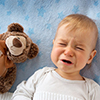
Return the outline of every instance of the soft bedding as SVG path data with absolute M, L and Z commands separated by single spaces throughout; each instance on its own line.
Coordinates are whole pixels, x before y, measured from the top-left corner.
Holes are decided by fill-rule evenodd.
M 99 32 L 99 36 L 96 48 L 97 50 L 97 54 L 92 63 L 91 66 L 86 66 L 81 72 L 82 75 L 86 77 L 90 78 L 94 80 L 100 85 L 100 0 L 0 0 L 0 31 L 1 35 L 2 33 L 7 31 L 7 26 L 12 23 L 15 22 L 20 23 L 24 28 L 25 33 L 31 38 L 33 42 L 37 44 L 39 48 L 39 53 L 37 57 L 31 60 L 28 60 L 23 63 L 16 64 L 17 68 L 17 75 L 16 80 L 12 87 L 12 88 L 8 91 L 13 93 L 16 88 L 16 87 L 21 81 L 26 80 L 37 70 L 44 67 L 45 66 L 52 66 L 53 68 L 54 64 L 51 62 L 50 55 L 52 47 L 52 42 L 55 35 L 58 23 L 66 16 L 73 13 L 78 13 L 86 15 L 91 18 L 96 22 Z M 4 95 L 6 96 L 8 93 Z M 0 96 L 4 96 L 2 95 L 0 94 Z M 12 95 L 11 93 L 10 96 Z M 7 99 L 2 99 L 5 100 Z

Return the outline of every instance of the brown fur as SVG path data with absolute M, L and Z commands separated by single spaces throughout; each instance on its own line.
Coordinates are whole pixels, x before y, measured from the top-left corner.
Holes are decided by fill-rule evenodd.
M 24 29 L 23 28 L 20 24 L 16 23 L 13 23 L 8 26 L 8 31 L 2 34 L 1 34 L 0 38 L 1 40 L 5 40 L 10 36 L 22 36 L 26 38 L 26 47 L 21 55 L 15 56 L 11 54 L 9 50 L 7 51 L 7 55 L 9 59 L 13 61 L 15 63 L 20 63 L 26 61 L 27 57 L 29 59 L 31 59 L 37 56 L 39 50 L 37 45 L 34 43 L 32 41 L 27 34 L 23 32 Z
M 23 28 L 20 24 L 16 23 L 13 23 L 9 25 L 8 28 L 7 32 L 6 32 L 2 34 L 0 34 L 0 40 L 2 40 L 6 41 L 7 38 L 11 36 L 22 36 L 26 38 L 26 47 L 23 51 L 23 53 L 17 56 L 12 55 L 9 50 L 8 48 L 7 50 L 7 56 L 11 61 L 12 59 L 13 63 L 20 63 L 26 61 L 27 57 L 29 59 L 31 59 L 37 56 L 39 50 L 37 45 L 34 43 L 32 41 L 27 35 L 27 34 L 23 32 L 24 29 Z M 6 77 L 0 77 L 0 93 L 4 93 L 8 91 L 12 86 L 15 81 L 16 77 L 16 66 L 13 67 L 9 68 L 8 69 L 8 70 L 5 76 Z M 13 44 L 18 46 L 16 47 L 20 47 L 21 45 L 20 46 L 16 44 L 18 43 L 15 43 Z
M 0 93 L 4 93 L 8 91 L 9 91 L 9 90 L 12 86 L 15 81 L 16 77 L 16 66 L 9 68 L 7 73 L 5 77 L 0 77 Z

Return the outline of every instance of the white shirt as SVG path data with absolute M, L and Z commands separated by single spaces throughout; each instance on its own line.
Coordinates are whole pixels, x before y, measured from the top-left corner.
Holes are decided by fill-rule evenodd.
M 35 74 L 30 77 L 27 81 L 23 81 L 17 88 L 17 89 L 13 95 L 12 99 L 10 100 L 100 100 L 100 87 L 97 83 L 90 79 L 86 78 L 84 79 L 86 80 L 69 80 L 62 78 L 54 69 L 56 68 L 46 67 L 44 68 L 39 70 L 35 72 Z

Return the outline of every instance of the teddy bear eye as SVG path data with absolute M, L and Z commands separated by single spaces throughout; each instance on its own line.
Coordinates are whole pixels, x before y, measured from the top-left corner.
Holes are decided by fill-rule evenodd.
M 18 36 L 17 39 L 20 39 Z

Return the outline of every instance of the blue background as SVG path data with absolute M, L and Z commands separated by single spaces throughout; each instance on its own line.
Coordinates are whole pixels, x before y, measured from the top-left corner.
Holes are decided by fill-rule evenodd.
M 89 68 L 88 66 L 84 68 L 81 72 L 81 74 L 94 80 L 99 84 L 100 84 L 100 0 L 0 0 L 0 34 L 1 34 L 7 31 L 7 29 L 8 25 L 14 22 L 16 22 L 20 24 L 24 27 L 24 32 L 31 38 L 33 42 L 37 44 L 39 48 L 39 53 L 37 57 L 31 60 L 28 60 L 23 63 L 17 64 L 16 63 L 17 69 L 17 75 L 16 80 L 14 84 L 10 90 L 10 92 L 13 92 L 18 84 L 23 80 L 26 80 L 37 70 L 44 67 L 45 66 L 53 66 L 55 65 L 51 62 L 50 55 L 52 48 L 52 42 L 55 35 L 58 24 L 64 17 L 70 14 L 77 13 L 83 14 L 86 15 L 94 20 L 98 27 L 99 32 L 99 36 L 97 46 L 96 48 L 98 53 L 97 54 L 93 61 L 92 66 Z

